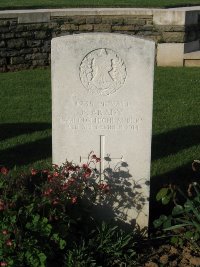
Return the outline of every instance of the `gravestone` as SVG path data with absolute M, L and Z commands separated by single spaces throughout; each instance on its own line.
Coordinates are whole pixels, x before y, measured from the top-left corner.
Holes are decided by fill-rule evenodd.
M 83 163 L 90 151 L 94 151 L 101 159 L 100 168 L 101 178 L 111 185 L 112 195 L 111 202 L 104 205 L 99 210 L 102 216 L 118 219 L 129 224 L 137 224 L 142 228 L 148 226 L 150 165 L 151 151 L 152 113 L 153 87 L 155 46 L 154 42 L 126 35 L 107 33 L 94 33 L 90 34 L 79 34 L 60 37 L 52 39 L 52 99 L 53 119 L 52 123 L 53 149 L 53 163 L 62 164 L 66 160 Z

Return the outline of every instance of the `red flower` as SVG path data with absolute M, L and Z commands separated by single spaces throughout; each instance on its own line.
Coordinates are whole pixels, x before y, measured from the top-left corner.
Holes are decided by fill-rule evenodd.
M 102 160 L 100 158 L 96 158 L 96 162 L 100 162 Z
M 57 198 L 52 201 L 52 205 L 56 205 L 59 204 L 59 199 Z
M 34 169 L 31 169 L 31 173 L 34 177 L 38 172 L 38 171 Z
M 81 166 L 85 169 L 89 168 L 88 167 L 88 164 L 84 164 Z
M 54 169 L 58 169 L 58 165 L 56 164 L 52 164 L 52 165 Z
M 11 247 L 12 246 L 12 242 L 9 238 L 6 242 L 6 245 Z
M 5 262 L 0 262 L 0 266 L 2 266 L 3 267 L 9 265 Z
M 43 174 L 48 174 L 49 172 L 49 171 L 45 169 L 45 170 L 42 171 Z
M 107 184 L 102 184 L 104 183 L 100 184 L 99 183 L 99 188 L 100 190 L 104 190 L 105 192 L 105 193 L 109 191 L 110 190 L 110 186 Z
M 99 161 L 102 160 L 95 155 L 93 155 L 92 158 L 93 159 L 97 162 L 101 162 Z
M 73 205 L 74 204 L 77 202 L 77 197 L 72 197 L 71 201 Z
M 6 230 L 2 230 L 2 234 L 4 235 L 8 235 L 8 230 L 4 229 Z
M 7 175 L 9 171 L 6 167 L 2 167 L 0 170 L 0 171 L 3 175 Z
M 54 172 L 53 175 L 54 177 L 58 177 L 59 175 L 59 173 L 58 172 Z
M 69 168 L 68 166 L 68 171 L 71 171 L 72 172 L 76 170 L 75 167 L 71 166 Z
M 62 187 L 63 191 L 64 190 L 68 189 L 69 185 L 69 183 L 64 183 Z
M 43 196 L 49 196 L 51 194 L 53 190 L 50 188 L 48 189 L 46 191 L 45 190 L 43 194 L 45 195 Z
M 92 172 L 90 168 L 87 168 L 85 173 L 83 174 L 84 178 L 86 178 L 90 177 L 91 173 Z
M 1 199 L 0 202 L 0 211 L 4 210 L 5 209 L 5 205 L 3 201 Z

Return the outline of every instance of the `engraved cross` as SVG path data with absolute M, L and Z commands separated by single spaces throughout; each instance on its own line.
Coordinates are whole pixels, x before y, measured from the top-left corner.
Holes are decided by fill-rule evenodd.
M 100 160 L 101 158 L 100 165 L 100 180 L 103 180 L 104 176 L 103 174 L 105 169 L 105 161 L 107 162 L 113 160 L 117 160 L 124 161 L 124 159 L 122 155 L 120 158 L 112 158 L 111 159 L 110 154 L 106 154 L 106 157 L 105 154 L 105 137 L 104 135 L 100 135 Z M 80 163 L 81 163 L 83 159 L 88 159 L 88 157 L 84 157 L 80 156 Z

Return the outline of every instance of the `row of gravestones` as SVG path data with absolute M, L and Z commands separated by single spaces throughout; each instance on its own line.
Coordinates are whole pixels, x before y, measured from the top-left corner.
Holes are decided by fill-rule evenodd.
M 94 151 L 101 158 L 100 169 L 101 174 L 109 167 L 110 173 L 108 181 L 116 197 L 113 201 L 104 205 L 99 213 L 102 218 L 120 220 L 129 224 L 137 223 L 142 228 L 148 226 L 150 165 L 151 155 L 152 112 L 155 47 L 154 42 L 126 35 L 114 34 L 95 33 L 91 34 L 83 34 L 59 37 L 52 40 L 52 100 L 53 158 L 53 163 L 62 164 L 67 159 L 77 162 L 85 159 L 90 151 Z

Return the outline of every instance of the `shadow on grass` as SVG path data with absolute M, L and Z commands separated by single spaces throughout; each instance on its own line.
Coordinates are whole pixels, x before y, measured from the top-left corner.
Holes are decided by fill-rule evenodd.
M 52 140 L 51 136 L 46 138 L 42 139 L 29 143 L 16 146 L 15 147 L 3 150 L 2 149 L 0 157 L 1 161 L 0 164 L 5 166 L 11 169 L 12 168 L 16 165 L 18 166 L 30 164 L 40 160 L 44 160 L 52 156 Z
M 51 157 L 52 151 L 52 140 L 50 136 L 45 138 L 41 139 L 28 143 L 17 145 L 11 148 L 5 149 L 0 151 L 0 164 L 6 166 L 10 168 L 14 167 L 15 165 L 18 166 L 30 164 L 40 160 L 44 160 L 47 158 Z M 27 135 L 32 133 L 46 130 L 51 129 L 51 123 L 8 123 L 6 124 L 0 124 L 0 142 L 7 139 L 12 138 L 25 134 Z
M 5 124 L 0 124 L 0 141 L 2 141 L 6 139 L 11 138 L 24 134 L 30 134 L 34 132 L 41 131 L 48 129 L 51 129 L 51 124 L 49 123 L 3 123 Z
M 179 152 L 181 150 L 200 144 L 200 134 L 199 136 L 200 129 L 200 125 L 192 125 L 190 126 L 184 127 L 172 130 L 168 132 L 160 134 L 153 136 L 152 141 L 152 161 L 155 160 L 165 157 L 171 154 L 175 154 Z

